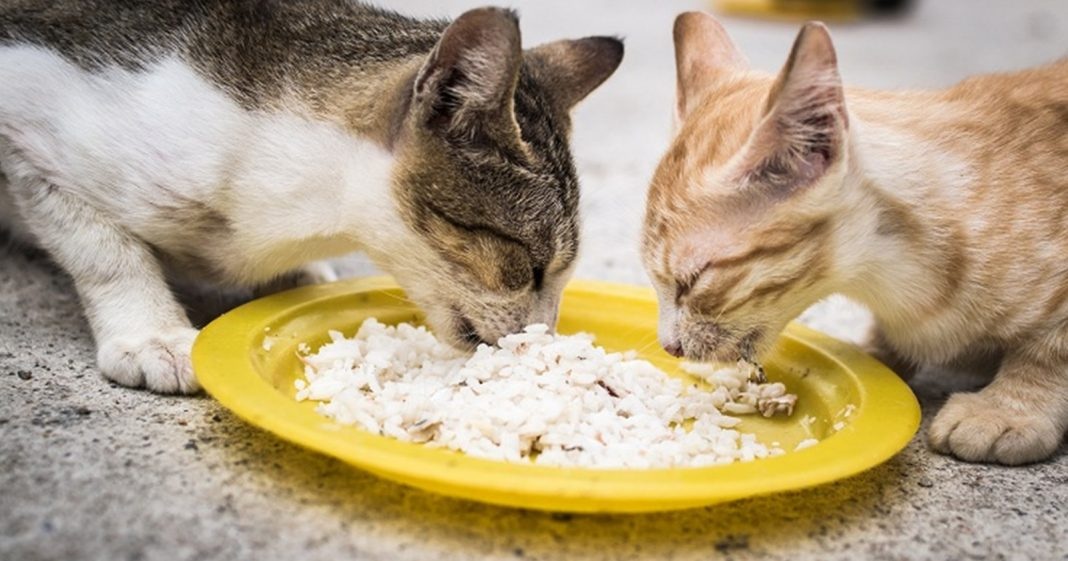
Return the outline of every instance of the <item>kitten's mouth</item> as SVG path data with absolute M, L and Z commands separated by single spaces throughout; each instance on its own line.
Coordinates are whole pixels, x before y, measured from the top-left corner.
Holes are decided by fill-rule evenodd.
M 473 349 L 482 344 L 493 345 L 489 341 L 485 340 L 479 333 L 473 322 L 468 317 L 458 310 L 454 309 L 453 312 L 456 328 L 456 333 L 461 343 Z
M 740 358 L 751 363 L 756 363 L 758 356 L 757 347 L 762 335 L 762 331 L 758 329 L 753 329 L 746 333 L 739 342 Z
M 764 332 L 758 328 L 749 331 L 737 339 L 710 344 L 700 340 L 682 341 L 682 353 L 686 359 L 701 362 L 733 362 L 741 360 L 755 364 L 759 358 L 759 345 Z

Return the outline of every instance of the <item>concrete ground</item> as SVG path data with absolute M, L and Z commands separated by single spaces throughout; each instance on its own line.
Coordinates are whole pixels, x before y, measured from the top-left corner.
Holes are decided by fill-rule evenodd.
M 635 516 L 567 516 L 500 508 L 439 497 L 390 483 L 281 441 L 243 423 L 206 397 L 162 397 L 108 385 L 93 366 L 93 345 L 68 278 L 41 256 L 0 246 L 0 560 L 282 559 L 453 560 L 486 559 L 832 559 L 1068 559 L 1068 454 L 1029 468 L 1007 468 L 965 464 L 929 452 L 919 436 L 896 458 L 860 476 L 814 489 L 675 513 Z M 575 153 L 584 180 L 585 248 L 578 276 L 645 284 L 635 248 L 645 185 L 667 140 L 674 81 L 669 28 L 674 14 L 701 2 L 542 1 L 520 4 L 526 43 L 595 33 L 625 35 L 628 52 L 620 71 L 576 112 Z M 1050 60 L 1068 51 L 1068 4 L 1061 0 L 926 0 L 908 18 L 832 26 L 846 82 L 873 87 L 925 87 L 946 85 L 972 73 L 1011 69 Z M 726 24 L 757 67 L 775 71 L 785 58 L 797 25 L 726 19 Z M 843 338 L 858 339 L 868 320 L 862 310 L 834 299 L 806 313 L 806 321 Z M 952 387 L 973 387 L 978 381 L 927 376 L 916 381 L 926 425 Z M 395 2 L 397 9 L 420 14 L 454 15 L 475 2 Z M 353 275 L 370 269 L 357 258 L 345 263 Z

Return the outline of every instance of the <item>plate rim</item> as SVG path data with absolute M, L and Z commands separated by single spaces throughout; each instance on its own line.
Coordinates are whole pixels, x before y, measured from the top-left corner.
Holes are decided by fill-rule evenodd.
M 507 506 L 571 512 L 642 512 L 679 509 L 816 486 L 852 476 L 879 465 L 905 448 L 920 426 L 920 405 L 911 390 L 896 374 L 855 346 L 794 322 L 781 335 L 836 364 L 854 380 L 860 404 L 846 428 L 823 439 L 818 446 L 755 462 L 695 468 L 627 469 L 566 468 L 530 465 L 483 459 L 372 434 L 354 427 L 343 427 L 312 412 L 319 426 L 314 426 L 295 401 L 282 394 L 257 373 L 247 351 L 259 327 L 274 317 L 330 300 L 378 290 L 400 290 L 391 277 L 377 276 L 350 279 L 290 290 L 248 302 L 215 319 L 201 331 L 194 344 L 192 358 L 198 381 L 220 404 L 251 425 L 298 445 L 391 480 L 446 495 Z M 593 292 L 606 297 L 656 301 L 651 288 L 592 280 L 572 280 L 565 290 Z M 338 431 L 362 433 L 361 445 L 337 446 Z M 290 414 L 279 414 L 278 407 L 286 408 Z

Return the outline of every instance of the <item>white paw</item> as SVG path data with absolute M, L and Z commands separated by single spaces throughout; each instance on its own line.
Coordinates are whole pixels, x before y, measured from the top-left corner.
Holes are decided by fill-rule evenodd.
M 98 354 L 98 365 L 106 377 L 122 385 L 132 387 L 145 387 L 153 392 L 171 394 L 177 393 L 188 394 L 197 392 L 200 387 L 194 376 L 190 356 L 193 342 L 198 332 L 191 328 L 178 328 L 161 333 L 139 337 L 116 338 L 102 342 Z
M 1060 445 L 1062 432 L 1046 415 L 1001 403 L 995 397 L 981 393 L 955 393 L 936 416 L 930 428 L 928 438 L 930 445 L 939 452 L 950 454 L 967 461 L 1018 465 L 1040 461 L 1049 457 Z

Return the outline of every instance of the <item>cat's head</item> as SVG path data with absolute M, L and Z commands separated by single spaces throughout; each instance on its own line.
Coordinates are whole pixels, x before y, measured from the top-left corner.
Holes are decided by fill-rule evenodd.
M 456 345 L 469 346 L 485 341 L 492 342 L 533 322 L 555 325 L 560 293 L 574 265 L 579 245 L 578 182 L 569 147 L 570 109 L 612 74 L 621 61 L 624 47 L 618 39 L 603 37 L 558 41 L 523 51 L 516 15 L 510 11 L 485 7 L 465 13 L 449 25 L 415 75 L 406 112 L 397 135 L 394 194 L 413 243 L 386 257 L 390 270 L 414 300 L 426 310 L 430 327 Z
M 836 275 L 836 242 L 842 236 L 837 218 L 847 211 L 841 195 L 846 170 L 848 119 L 833 46 L 826 28 L 817 22 L 804 25 L 783 68 L 776 78 L 754 72 L 717 21 L 708 15 L 694 12 L 678 16 L 674 29 L 678 83 L 676 135 L 652 179 L 643 234 L 643 261 L 659 295 L 661 343 L 669 353 L 695 360 L 733 361 L 740 358 L 755 359 L 767 351 L 784 326 L 811 304 L 832 292 Z

